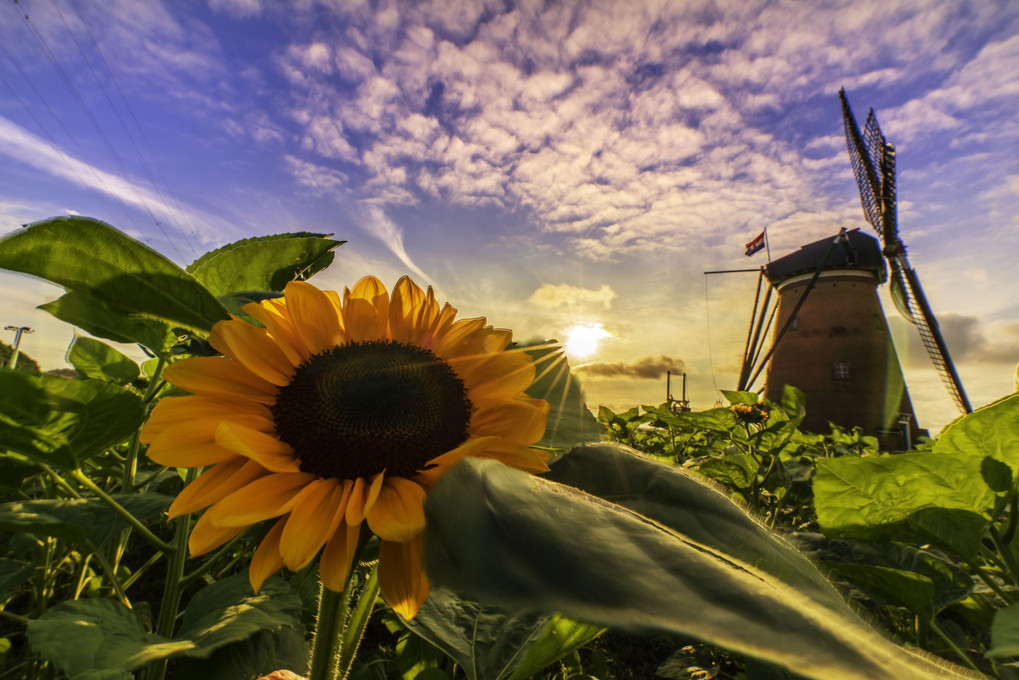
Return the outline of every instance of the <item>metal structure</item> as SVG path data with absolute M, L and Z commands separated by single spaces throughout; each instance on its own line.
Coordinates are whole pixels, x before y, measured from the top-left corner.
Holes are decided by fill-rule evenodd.
M 925 348 L 951 397 L 962 413 L 970 413 L 972 409 L 938 326 L 915 272 L 908 262 L 905 246 L 899 236 L 897 223 L 895 149 L 885 138 L 880 129 L 874 111 L 870 110 L 862 134 L 859 129 L 843 88 L 839 93 L 842 109 L 845 134 L 851 162 L 858 186 L 865 218 L 877 232 L 882 242 L 884 255 L 889 265 L 892 298 L 903 317 L 916 326 Z

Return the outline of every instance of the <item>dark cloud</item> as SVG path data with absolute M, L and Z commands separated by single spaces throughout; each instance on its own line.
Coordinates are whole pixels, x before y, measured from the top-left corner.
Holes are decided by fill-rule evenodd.
M 952 360 L 956 363 L 1015 364 L 1019 359 L 1019 324 L 1015 323 L 1007 324 L 995 330 L 994 338 L 988 338 L 983 323 L 976 317 L 950 313 L 938 315 L 939 328 L 951 355 Z M 929 361 L 918 332 L 914 329 L 910 329 L 908 335 L 907 350 L 908 364 L 915 366 L 927 365 Z
M 629 363 L 620 362 L 610 363 L 590 363 L 577 366 L 574 370 L 583 372 L 584 377 L 617 378 L 626 378 L 648 380 L 654 380 L 664 378 L 667 371 L 682 372 L 686 370 L 685 362 L 681 358 L 662 355 L 655 357 L 645 357 Z

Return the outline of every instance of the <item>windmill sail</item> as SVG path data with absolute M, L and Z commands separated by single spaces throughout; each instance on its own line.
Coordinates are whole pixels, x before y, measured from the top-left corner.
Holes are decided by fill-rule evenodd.
M 865 218 L 880 236 L 883 244 L 883 252 L 890 265 L 892 298 L 903 316 L 917 327 L 922 341 L 945 387 L 961 412 L 968 413 L 972 410 L 941 333 L 915 273 L 908 261 L 905 247 L 898 235 L 895 176 L 895 150 L 893 145 L 887 142 L 879 127 L 874 111 L 870 110 L 862 135 L 859 130 L 843 88 L 839 93 L 842 106 L 844 127 L 851 162 L 858 186 Z

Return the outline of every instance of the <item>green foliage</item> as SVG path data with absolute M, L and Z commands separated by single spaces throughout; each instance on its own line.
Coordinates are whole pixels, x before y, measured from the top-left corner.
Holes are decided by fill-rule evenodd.
M 67 361 L 84 377 L 122 385 L 137 379 L 140 374 L 140 367 L 127 356 L 103 342 L 83 336 L 76 336 L 68 350 Z
M 819 462 L 814 483 L 815 500 L 819 524 L 826 535 L 843 538 L 931 543 L 965 558 L 972 558 L 979 548 L 984 534 L 1001 507 L 1003 498 L 995 491 L 1007 490 L 1011 484 L 1009 470 L 995 461 L 976 456 L 960 454 L 951 456 L 922 452 L 866 458 L 842 458 Z
M 0 531 L 11 533 L 21 532 L 44 536 L 63 538 L 85 547 L 99 547 L 110 541 L 121 531 L 129 526 L 123 516 L 99 499 L 40 499 L 0 504 Z M 143 522 L 157 517 L 173 499 L 163 495 L 153 493 L 116 495 L 112 497 L 118 504 L 136 518 Z
M 216 298 L 188 273 L 160 254 L 103 222 L 85 217 L 62 217 L 38 222 L 7 235 L 0 242 L 0 267 L 37 276 L 85 295 L 124 315 L 151 318 L 201 333 L 207 332 L 216 321 L 229 317 L 226 310 Z
M 138 613 L 113 600 L 100 599 L 71 601 L 58 604 L 28 626 L 28 636 L 33 648 L 73 678 L 90 671 L 134 671 L 153 661 L 178 657 L 207 658 L 217 649 L 248 638 L 259 631 L 275 631 L 299 625 L 295 615 L 300 603 L 281 579 L 272 579 L 264 584 L 258 596 L 252 593 L 242 573 L 201 590 L 185 611 L 181 630 L 172 640 L 150 632 Z
M 646 462 L 639 455 L 610 447 L 581 447 L 564 456 L 581 458 L 576 467 L 595 467 L 583 459 L 593 449 L 612 456 L 615 466 L 601 468 L 609 491 L 604 499 L 484 461 L 466 460 L 437 484 L 425 501 L 430 533 L 425 552 L 430 575 L 438 585 L 454 585 L 462 594 L 505 606 L 558 611 L 577 619 L 630 630 L 663 629 L 697 638 L 789 668 L 810 678 L 901 678 L 966 677 L 893 645 L 853 614 L 830 587 L 824 599 L 806 595 L 823 586 L 820 574 L 809 577 L 798 568 L 801 559 L 793 548 L 772 543 L 766 564 L 798 565 L 780 577 L 748 562 L 730 545 L 709 546 L 685 534 L 684 526 L 662 525 L 610 500 L 618 500 L 616 472 Z M 677 498 L 702 483 L 665 466 L 656 482 L 671 487 L 667 495 Z M 710 504 L 700 509 L 700 515 L 711 519 L 717 510 Z M 640 574 L 640 578 L 619 578 L 619 574 Z M 767 530 L 761 526 L 762 542 L 767 543 Z
M 578 623 L 561 616 L 546 614 L 511 614 L 492 606 L 461 599 L 445 588 L 434 588 L 420 611 L 412 620 L 403 623 L 406 627 L 443 651 L 457 662 L 470 680 L 525 680 L 592 639 L 602 632 L 602 627 Z
M 121 343 L 136 343 L 148 349 L 159 356 L 166 356 L 171 348 L 178 342 L 178 335 L 174 330 L 172 324 L 152 319 L 117 311 L 114 307 L 92 298 L 88 295 L 71 290 L 57 299 L 39 306 L 43 310 L 61 320 L 76 326 L 93 335 Z
M 306 279 L 330 265 L 334 256 L 332 250 L 346 242 L 327 239 L 327 235 L 302 232 L 249 238 L 228 244 L 206 254 L 187 267 L 187 272 L 191 274 L 211 292 L 218 297 L 249 291 L 281 292 L 289 281 Z
M 45 375 L 36 376 L 0 368 L 0 441 L 6 449 L 18 452 L 36 461 L 66 469 L 76 468 L 81 462 L 106 450 L 127 438 L 140 427 L 144 416 L 144 406 L 137 396 L 115 385 L 95 380 L 71 380 Z

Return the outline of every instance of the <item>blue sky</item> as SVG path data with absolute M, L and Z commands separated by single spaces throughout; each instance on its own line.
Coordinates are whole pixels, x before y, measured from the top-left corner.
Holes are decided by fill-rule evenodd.
M 580 370 L 590 401 L 618 408 L 664 400 L 664 369 L 687 369 L 695 408 L 709 408 L 733 384 L 752 305 L 754 275 L 704 278 L 702 271 L 763 265 L 765 255 L 745 259 L 742 245 L 767 226 L 773 256 L 864 222 L 842 135 L 837 91 L 844 86 L 861 122 L 871 106 L 898 152 L 899 218 L 904 241 L 942 326 L 972 401 L 983 404 L 1009 391 L 1019 351 L 1019 274 L 1014 264 L 1019 228 L 1019 9 L 1015 2 L 512 2 L 500 1 L 369 2 L 221 0 L 158 3 L 152 0 L 19 0 L 0 11 L 0 234 L 37 219 L 68 213 L 94 216 L 121 228 L 181 263 L 233 239 L 285 231 L 321 231 L 346 240 L 333 267 L 315 280 L 322 287 L 341 287 L 370 272 L 392 284 L 404 272 L 433 285 L 465 315 L 482 315 L 524 339 L 563 337 L 574 324 L 600 324 L 607 336 Z M 3 322 L 36 327 L 22 346 L 48 368 L 61 365 L 71 329 L 33 309 L 59 292 L 51 286 L 2 273 Z M 953 408 L 909 327 L 892 322 L 920 423 L 936 429 L 953 417 Z

